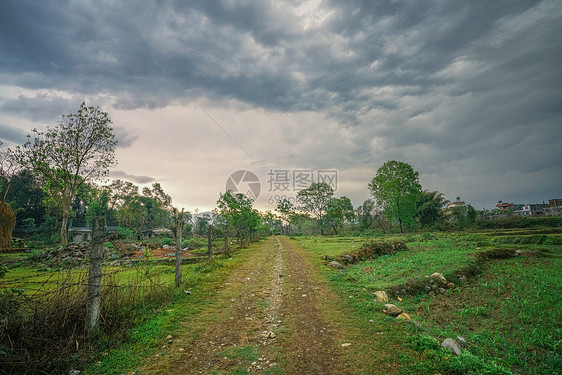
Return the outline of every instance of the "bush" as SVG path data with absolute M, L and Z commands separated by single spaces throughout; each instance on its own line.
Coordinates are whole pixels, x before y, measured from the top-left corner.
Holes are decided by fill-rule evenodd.
M 174 239 L 167 237 L 162 237 L 163 238 L 159 238 L 157 241 L 160 246 L 168 245 L 169 246 L 174 245 Z
M 85 334 L 85 316 L 87 288 L 87 273 L 67 272 L 58 284 L 57 289 L 46 291 L 43 296 L 32 299 L 19 290 L 3 290 L 0 294 L 0 373 L 7 374 L 68 373 L 70 368 L 82 367 L 89 363 L 98 351 L 105 351 L 109 347 L 116 347 L 125 336 L 125 332 L 171 299 L 173 287 L 160 282 L 157 275 L 150 274 L 152 282 L 147 283 L 144 275 L 139 272 L 131 279 L 127 279 L 128 286 L 116 280 L 115 274 L 104 278 L 101 292 L 102 298 L 99 334 L 91 338 Z
M 134 231 L 131 229 L 130 228 L 118 227 L 118 230 L 117 230 L 119 238 L 126 239 L 134 239 L 135 237 Z

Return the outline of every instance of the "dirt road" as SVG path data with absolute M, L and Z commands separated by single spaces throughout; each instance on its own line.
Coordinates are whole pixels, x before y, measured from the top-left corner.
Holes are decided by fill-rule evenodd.
M 345 342 L 346 334 L 339 326 L 340 319 L 344 319 L 340 298 L 330 289 L 321 276 L 317 267 L 311 263 L 298 244 L 285 237 L 272 237 L 263 242 L 240 268 L 235 271 L 214 298 L 191 321 L 183 323 L 183 328 L 154 356 L 135 374 L 233 374 L 254 373 L 277 374 L 344 374 L 355 373 L 350 367 L 349 346 Z

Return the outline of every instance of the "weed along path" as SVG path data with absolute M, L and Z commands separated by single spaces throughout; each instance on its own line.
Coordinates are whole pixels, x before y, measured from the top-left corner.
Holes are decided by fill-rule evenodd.
M 363 373 L 358 365 L 362 360 L 353 354 L 354 346 L 347 344 L 349 339 L 358 340 L 358 332 L 342 328 L 341 324 L 348 318 L 340 297 L 330 289 L 323 277 L 317 264 L 313 263 L 300 246 L 286 237 L 271 237 L 261 243 L 253 252 L 246 262 L 232 274 L 219 291 L 200 312 L 189 321 L 183 322 L 182 327 L 163 343 L 162 349 L 147 360 L 145 366 L 137 370 L 134 374 L 238 374 L 253 373 L 276 374 L 348 374 Z M 385 366 L 385 373 L 393 372 Z

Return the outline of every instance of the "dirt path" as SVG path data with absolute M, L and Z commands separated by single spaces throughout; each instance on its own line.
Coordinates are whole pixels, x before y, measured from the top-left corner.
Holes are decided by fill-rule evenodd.
M 173 337 L 171 343 L 163 346 L 161 351 L 149 360 L 148 364 L 135 374 L 238 374 L 248 373 L 281 374 L 346 374 L 346 348 L 342 346 L 341 332 L 336 323 L 325 316 L 337 316 L 338 312 L 326 313 L 326 301 L 338 298 L 321 280 L 317 271 L 295 242 L 283 237 L 274 237 L 266 240 L 252 253 L 247 262 L 234 272 L 217 295 L 192 321 L 183 323 L 184 328 Z

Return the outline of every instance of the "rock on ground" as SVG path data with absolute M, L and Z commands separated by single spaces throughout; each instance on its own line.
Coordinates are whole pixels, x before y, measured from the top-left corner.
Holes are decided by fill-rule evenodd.
M 442 342 L 441 347 L 451 352 L 457 356 L 461 356 L 462 350 L 459 344 L 455 340 L 450 338 L 447 338 Z
M 342 264 L 336 261 L 331 261 L 329 264 L 331 267 L 339 269 L 343 269 L 345 267 Z
M 376 298 L 376 301 L 380 303 L 383 302 L 388 302 L 389 300 L 387 293 L 384 291 L 376 291 L 374 294 Z
M 393 304 L 385 304 L 386 312 L 389 315 L 394 316 L 398 316 L 402 311 L 401 309 Z

